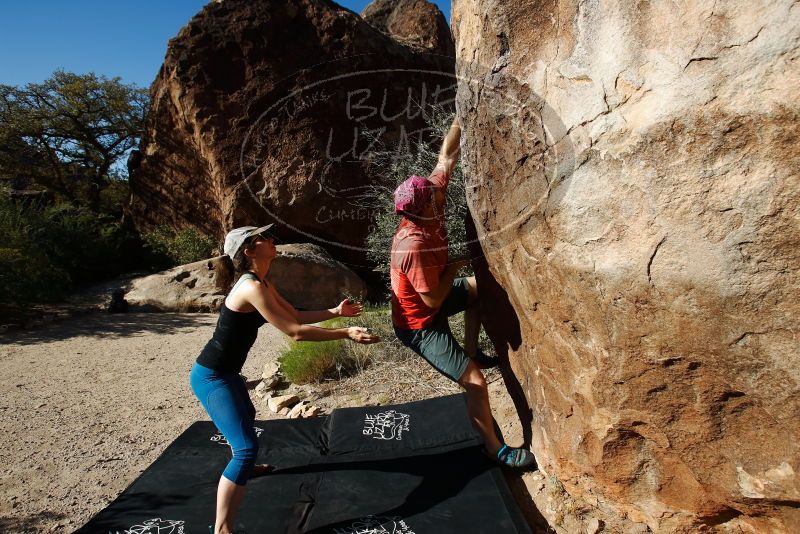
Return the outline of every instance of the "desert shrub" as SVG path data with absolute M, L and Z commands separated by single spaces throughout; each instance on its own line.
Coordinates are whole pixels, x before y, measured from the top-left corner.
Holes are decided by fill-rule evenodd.
M 378 170 L 374 174 L 379 176 L 378 182 L 366 188 L 358 200 L 361 205 L 372 210 L 375 215 L 367 240 L 368 257 L 380 266 L 387 269 L 392 237 L 400 221 L 400 217 L 394 213 L 393 192 L 399 184 L 411 175 L 427 176 L 435 167 L 442 141 L 452 123 L 454 114 L 444 108 L 429 108 L 425 110 L 430 136 L 423 141 L 396 148 L 390 148 L 376 139 L 371 140 L 374 149 L 368 155 L 370 166 Z M 451 256 L 467 254 L 466 241 L 465 218 L 467 211 L 464 178 L 461 166 L 457 165 L 451 175 L 446 198 L 445 221 L 450 243 L 449 251 Z
M 320 381 L 329 378 L 339 378 L 359 373 L 370 365 L 379 350 L 386 350 L 382 343 L 367 345 L 352 343 L 348 339 L 322 342 L 293 342 L 279 359 L 282 371 L 289 381 L 300 384 Z M 373 306 L 366 307 L 361 316 L 350 318 L 334 318 L 320 324 L 324 328 L 342 328 L 350 326 L 362 326 L 367 328 L 373 333 L 386 340 L 389 334 L 394 337 L 389 316 L 388 306 L 384 305 L 379 307 Z
M 99 212 L 113 216 L 116 218 L 121 218 L 123 214 L 123 209 L 130 197 L 130 188 L 128 180 L 119 180 L 115 179 L 110 181 L 108 185 L 99 192 Z
M 71 285 L 67 273 L 50 262 L 49 258 L 40 250 L 20 240 L 9 240 L 9 229 L 0 223 L 0 240 L 4 243 L 0 247 L 0 303 L 19 303 L 49 301 L 59 300 Z
M 348 366 L 344 365 L 341 375 L 333 370 L 329 376 L 335 380 L 324 379 L 314 387 L 319 395 L 341 395 L 353 398 L 354 402 L 369 405 L 376 403 L 384 404 L 416 400 L 434 395 L 444 395 L 458 393 L 462 390 L 458 384 L 440 374 L 421 357 L 405 346 L 397 338 L 392 328 L 390 307 L 387 302 L 367 307 L 361 317 L 340 319 L 343 325 L 362 325 L 381 338 L 380 344 L 360 345 L 344 341 L 344 349 L 350 353 L 345 359 L 353 371 L 345 372 Z M 450 318 L 450 323 L 457 340 L 462 342 L 463 314 L 458 314 Z M 495 354 L 488 337 L 482 336 L 478 344 L 484 352 L 490 355 Z M 484 373 L 488 382 L 502 379 L 499 369 L 492 369 Z M 361 363 L 360 369 L 353 360 L 356 356 Z
M 128 236 L 112 218 L 67 204 L 44 206 L 18 204 L 4 195 L 0 195 L 0 284 L 0 302 L 15 303 L 57 300 L 76 285 L 83 284 L 117 274 L 125 269 L 126 257 L 123 251 Z
M 288 380 L 294 383 L 303 384 L 317 382 L 336 375 L 337 367 L 341 366 L 346 356 L 344 341 L 340 340 L 316 342 L 305 341 L 293 342 L 279 358 L 281 371 Z M 324 322 L 322 326 L 328 326 Z
M 0 258 L 0 302 L 11 304 L 57 300 L 74 287 L 142 268 L 142 247 L 138 237 L 120 224 L 124 207 L 130 195 L 123 161 L 138 144 L 149 102 L 147 90 L 91 73 L 80 75 L 59 70 L 44 82 L 22 86 L 0 85 Z
M 297 384 L 302 384 L 318 382 L 326 378 L 330 378 L 336 376 L 337 364 L 344 356 L 344 349 L 342 341 L 308 342 L 302 341 L 293 343 L 279 359 L 281 370 L 288 380 Z
M 149 253 L 147 260 L 152 269 L 163 269 L 206 259 L 214 255 L 217 244 L 216 240 L 191 228 L 186 228 L 177 231 L 165 226 L 160 226 L 143 234 L 142 238 Z
M 67 272 L 72 284 L 81 285 L 101 280 L 125 271 L 130 260 L 125 253 L 125 245 L 129 237 L 116 220 L 110 216 L 94 213 L 85 208 L 77 208 L 66 204 L 46 208 L 41 214 L 41 220 L 32 233 L 33 240 L 43 249 L 51 262 Z
M 370 332 L 383 340 L 387 340 L 389 335 L 394 337 L 388 305 L 382 305 L 366 304 L 362 313 L 359 317 L 341 318 L 331 319 L 329 327 L 339 328 L 340 327 L 359 326 L 367 328 Z M 345 340 L 343 343 L 344 357 L 338 362 L 337 371 L 337 376 L 348 376 L 362 372 L 375 361 L 379 351 L 385 350 L 386 345 L 382 343 L 365 345 L 355 343 Z

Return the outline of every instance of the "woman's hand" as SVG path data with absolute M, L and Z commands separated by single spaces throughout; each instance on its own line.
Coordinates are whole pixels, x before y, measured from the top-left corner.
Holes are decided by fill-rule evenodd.
M 377 336 L 370 334 L 366 328 L 362 327 L 348 327 L 348 335 L 349 339 L 357 343 L 364 344 L 369 344 L 379 342 L 380 338 Z
M 358 302 L 354 302 L 349 299 L 344 299 L 336 308 L 337 314 L 341 317 L 355 317 L 360 315 L 363 309 L 362 304 Z

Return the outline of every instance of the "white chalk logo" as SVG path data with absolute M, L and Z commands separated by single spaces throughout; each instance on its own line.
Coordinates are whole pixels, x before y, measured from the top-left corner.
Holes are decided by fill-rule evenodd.
M 371 436 L 375 439 L 388 440 L 396 439 L 401 441 L 403 433 L 409 431 L 410 427 L 410 416 L 393 410 L 390 410 L 373 415 L 366 414 L 362 434 L 367 436 Z
M 366 264 L 351 264 L 372 269 L 378 258 L 387 258 L 388 244 L 377 221 L 394 215 L 393 191 L 408 174 L 431 172 L 435 160 L 426 162 L 426 150 L 447 130 L 458 99 L 472 109 L 459 114 L 468 129 L 491 128 L 486 121 L 517 133 L 512 143 L 498 149 L 498 162 L 513 148 L 517 156 L 514 168 L 495 172 L 471 172 L 456 165 L 449 180 L 446 211 L 458 214 L 447 219 L 450 249 L 465 253 L 468 245 L 479 241 L 484 252 L 489 247 L 503 247 L 507 239 L 516 239 L 520 228 L 533 228 L 530 219 L 551 212 L 567 195 L 573 173 L 578 166 L 572 132 L 543 97 L 532 91 L 531 84 L 500 71 L 509 57 L 503 56 L 490 66 L 472 62 L 453 69 L 401 68 L 371 69 L 358 57 L 343 57 L 305 68 L 279 81 L 248 106 L 250 114 L 264 109 L 246 131 L 239 154 L 239 179 L 235 187 L 247 192 L 269 221 L 275 221 L 295 239 L 301 236 L 328 249 L 361 251 L 374 258 Z M 505 180 L 511 180 L 505 187 L 524 200 L 514 217 L 500 218 L 490 227 L 480 219 L 476 237 L 468 237 L 463 223 L 465 187 L 475 192 Z M 375 239 L 355 242 L 318 231 L 339 223 L 364 226 Z M 314 156 L 314 161 L 300 171 L 296 161 L 289 165 L 275 155 L 284 142 L 298 142 L 297 148 Z M 315 203 L 296 196 L 298 191 L 316 189 Z M 308 206 L 308 211 L 284 210 L 280 207 L 296 202 Z M 313 134 L 297 136 L 296 132 L 306 130 L 314 123 Z M 298 172 L 305 175 L 298 183 Z
M 163 520 L 159 518 L 145 520 L 142 524 L 132 526 L 122 532 L 122 534 L 184 534 L 185 521 L 169 520 Z M 114 534 L 116 533 L 109 532 L 109 534 Z M 120 534 L 117 530 L 117 534 Z
M 415 532 L 407 525 L 405 521 L 398 517 L 368 516 L 357 520 L 347 527 L 334 529 L 334 534 L 415 534 Z
M 222 433 L 219 432 L 210 437 L 210 441 L 215 442 L 222 445 L 226 445 L 231 446 L 227 440 Z M 260 436 L 264 430 L 260 427 L 254 426 L 253 428 L 257 437 L 261 437 Z

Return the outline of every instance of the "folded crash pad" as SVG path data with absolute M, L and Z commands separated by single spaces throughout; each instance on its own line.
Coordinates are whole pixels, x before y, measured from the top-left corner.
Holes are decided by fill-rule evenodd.
M 518 533 L 530 532 L 506 485 L 501 471 L 481 453 L 480 441 L 467 416 L 462 394 L 397 405 L 336 409 L 328 417 L 254 422 L 260 445 L 258 462 L 277 466 L 273 473 L 250 480 L 236 523 L 247 533 L 413 534 L 434 533 Z M 230 448 L 211 422 L 196 422 L 180 435 L 149 468 L 106 508 L 80 529 L 78 533 L 173 534 L 207 533 L 214 520 L 216 487 L 221 473 L 230 458 Z

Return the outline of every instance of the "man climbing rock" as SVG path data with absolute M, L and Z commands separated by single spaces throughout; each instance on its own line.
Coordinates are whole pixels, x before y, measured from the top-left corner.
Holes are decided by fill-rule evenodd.
M 456 118 L 444 139 L 435 168 L 429 177 L 410 176 L 394 192 L 395 211 L 403 217 L 393 238 L 391 253 L 392 320 L 396 334 L 402 343 L 420 355 L 441 373 L 465 388 L 468 413 L 476 429 L 483 437 L 487 453 L 503 465 L 523 468 L 535 464 L 533 454 L 525 448 L 512 448 L 500 442 L 494 430 L 494 421 L 490 409 L 487 385 L 480 368 L 497 366 L 497 358 L 490 358 L 478 350 L 479 321 L 477 307 L 478 292 L 474 277 L 455 278 L 459 269 L 467 264 L 467 260 L 453 261 L 448 259 L 448 243 L 444 216 L 446 193 L 451 173 L 459 157 L 461 129 Z M 464 348 L 459 344 L 450 329 L 447 317 L 465 311 L 465 331 Z

